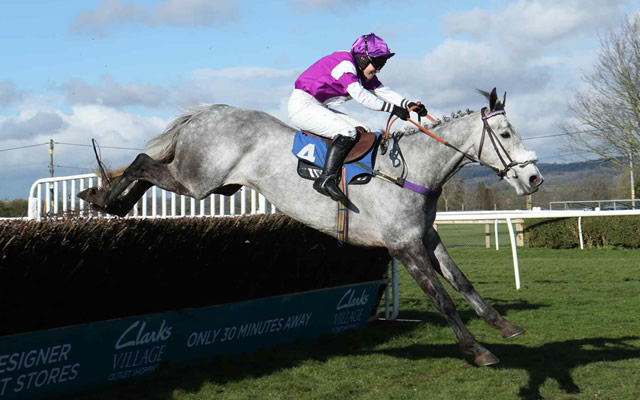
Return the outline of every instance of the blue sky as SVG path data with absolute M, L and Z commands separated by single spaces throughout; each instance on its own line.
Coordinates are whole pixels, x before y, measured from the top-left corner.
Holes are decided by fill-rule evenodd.
M 566 107 L 581 84 L 580 77 L 591 70 L 600 46 L 599 37 L 639 11 L 640 1 L 548 0 L 481 2 L 330 0 L 235 1 L 231 0 L 2 1 L 0 32 L 0 199 L 26 198 L 32 181 L 48 175 L 48 146 L 17 148 L 55 141 L 56 176 L 86 173 L 95 167 L 92 148 L 75 145 L 89 145 L 92 137 L 101 142 L 106 163 L 114 167 L 130 162 L 136 151 L 111 149 L 107 146 L 141 148 L 187 106 L 203 103 L 221 103 L 268 112 L 288 123 L 285 105 L 297 75 L 317 59 L 333 51 L 347 49 L 358 36 L 372 31 L 385 39 L 396 55 L 379 75 L 382 82 L 410 99 L 423 101 L 435 117 L 465 108 L 478 109 L 485 104 L 473 88 L 506 90 L 508 116 L 526 140 L 525 145 L 538 153 L 542 162 L 562 162 L 577 158 L 570 155 L 561 158 L 558 138 L 538 139 L 533 138 L 560 133 L 558 125 L 571 119 Z M 344 109 L 381 127 L 387 116 L 350 104 Z

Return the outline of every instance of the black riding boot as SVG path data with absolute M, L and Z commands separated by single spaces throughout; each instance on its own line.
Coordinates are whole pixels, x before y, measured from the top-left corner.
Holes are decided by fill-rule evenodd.
M 348 153 L 352 149 L 356 142 L 356 138 L 352 138 L 347 136 L 338 135 L 331 143 L 328 149 L 324 168 L 322 174 L 314 181 L 313 188 L 322 194 L 330 197 L 335 201 L 345 201 L 344 193 L 338 187 L 338 174 Z

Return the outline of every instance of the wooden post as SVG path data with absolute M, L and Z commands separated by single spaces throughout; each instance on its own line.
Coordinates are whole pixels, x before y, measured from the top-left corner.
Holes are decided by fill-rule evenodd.
M 515 224 L 516 232 L 516 242 L 517 246 L 522 247 L 524 246 L 524 234 L 523 223 L 519 222 Z
M 486 223 L 485 226 L 485 246 L 486 248 L 490 248 L 491 246 L 490 225 L 491 224 Z

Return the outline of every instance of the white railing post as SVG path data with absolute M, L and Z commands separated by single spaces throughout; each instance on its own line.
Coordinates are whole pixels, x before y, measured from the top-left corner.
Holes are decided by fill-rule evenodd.
M 512 224 L 511 218 L 507 216 L 507 222 L 511 243 L 512 252 L 514 269 L 515 281 L 516 289 L 519 290 L 520 288 L 520 278 L 518 258 L 517 252 L 516 241 Z
M 62 209 L 63 215 L 66 215 L 68 210 L 67 199 L 67 182 L 63 180 L 62 185 L 62 195 L 61 199 L 62 203 Z
M 152 190 L 151 208 L 152 207 L 151 217 L 154 218 L 157 216 L 157 187 L 153 185 Z
M 579 238 L 580 242 L 580 248 L 583 249 L 584 249 L 584 244 L 582 226 L 581 222 L 582 220 L 582 216 L 578 217 Z
M 147 193 L 146 191 L 142 198 L 142 217 L 145 218 L 147 217 L 148 213 L 148 198 Z
M 79 215 L 84 215 L 85 203 L 85 201 L 81 199 L 79 199 L 78 203 L 79 211 Z M 85 189 L 84 186 L 84 179 L 80 179 L 79 182 L 79 192 L 81 192 Z
M 230 196 L 229 197 L 230 203 L 229 210 L 229 214 L 230 216 L 234 216 L 236 215 L 235 208 L 236 197 L 235 193 Z
M 258 199 L 259 197 L 259 204 L 258 213 L 263 214 L 267 213 L 266 212 L 266 199 L 263 195 L 259 194 Z
M 45 192 L 45 212 L 48 216 L 50 213 L 51 209 L 50 205 L 51 197 L 51 192 L 50 187 L 51 183 L 46 184 L 47 188 Z
M 251 189 L 251 214 L 253 215 L 257 213 L 257 193 L 255 190 Z
M 161 198 L 161 207 L 162 217 L 167 217 L 167 206 L 166 191 L 163 189 L 162 188 L 160 192 Z
M 76 207 L 76 180 L 71 180 L 71 188 L 70 203 L 71 210 L 72 212 L 75 211 Z
M 247 195 L 246 197 L 247 188 L 243 186 L 241 189 L 240 193 L 241 198 L 240 203 L 240 215 L 246 215 L 246 201 Z

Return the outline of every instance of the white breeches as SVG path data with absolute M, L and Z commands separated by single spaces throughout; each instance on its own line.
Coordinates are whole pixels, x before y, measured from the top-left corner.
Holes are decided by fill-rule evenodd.
M 339 111 L 332 109 L 321 103 L 308 93 L 299 89 L 294 89 L 288 103 L 288 111 L 290 119 L 296 127 L 302 130 L 309 131 L 315 134 L 332 139 L 338 135 L 353 137 L 357 136 L 355 126 L 362 126 L 368 131 L 368 127 L 362 122 L 355 119 Z

